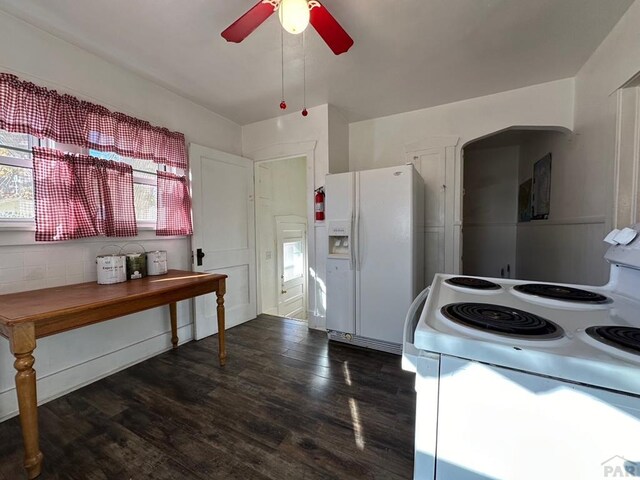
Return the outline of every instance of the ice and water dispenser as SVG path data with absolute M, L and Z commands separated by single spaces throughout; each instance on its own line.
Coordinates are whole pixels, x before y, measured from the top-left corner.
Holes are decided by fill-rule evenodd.
M 328 239 L 329 243 L 328 248 L 329 258 L 340 258 L 349 259 L 351 250 L 351 226 L 349 221 L 330 221 L 328 224 Z
M 353 243 L 351 221 L 328 221 L 327 223 L 328 239 L 328 255 L 326 267 L 326 293 L 327 297 L 331 296 L 331 301 L 327 302 L 326 311 L 327 318 L 331 319 L 327 324 L 327 328 L 348 335 L 355 334 L 355 267 L 352 254 Z

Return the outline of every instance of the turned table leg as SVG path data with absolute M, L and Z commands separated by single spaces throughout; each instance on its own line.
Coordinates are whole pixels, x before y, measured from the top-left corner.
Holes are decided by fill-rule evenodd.
M 171 341 L 174 349 L 178 347 L 178 342 L 179 340 L 177 332 L 177 304 L 174 302 L 169 304 L 170 310 L 171 328 L 172 334 Z
M 10 332 L 10 347 L 15 359 L 14 366 L 17 371 L 15 379 L 25 454 L 24 466 L 27 471 L 28 478 L 32 479 L 40 475 L 43 456 L 39 448 L 38 417 L 37 408 L 36 373 L 33 367 L 34 361 L 33 352 L 36 347 L 34 324 L 30 323 L 14 325 Z
M 218 337 L 219 345 L 219 361 L 221 366 L 225 366 L 226 362 L 225 337 L 225 318 L 224 299 L 224 295 L 226 292 L 226 284 L 225 279 L 221 279 L 218 285 L 218 289 L 216 290 L 217 304 Z

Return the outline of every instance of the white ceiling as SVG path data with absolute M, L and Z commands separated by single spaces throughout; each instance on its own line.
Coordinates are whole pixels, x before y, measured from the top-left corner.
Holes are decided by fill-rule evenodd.
M 322 0 L 324 4 L 356 42 L 349 52 L 335 57 L 312 28 L 307 31 L 307 107 L 329 103 L 341 110 L 350 122 L 418 109 L 574 76 L 634 0 Z M 219 33 L 258 1 L 254 0 L 0 0 L 0 8 L 94 53 L 126 67 L 242 125 L 280 115 L 281 80 L 280 57 L 280 28 L 275 14 L 240 44 L 226 43 Z M 300 37 L 285 34 L 285 96 L 291 112 L 302 109 L 302 53 Z

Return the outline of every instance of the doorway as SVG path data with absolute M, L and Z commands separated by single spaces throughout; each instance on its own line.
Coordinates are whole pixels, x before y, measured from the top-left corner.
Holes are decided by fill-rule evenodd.
M 566 220 L 566 206 L 571 198 L 562 198 L 571 188 L 576 189 L 572 180 L 578 174 L 567 169 L 565 163 L 572 139 L 571 133 L 563 129 L 530 127 L 509 129 L 466 144 L 463 149 L 463 216 L 462 271 L 465 275 L 569 283 L 581 283 L 575 274 L 576 268 L 568 266 L 567 239 L 584 238 L 583 226 L 578 219 Z M 547 185 L 543 211 L 538 206 L 542 191 L 537 185 Z M 538 166 L 548 161 L 548 173 L 545 177 L 538 174 Z M 576 251 L 581 251 L 576 243 Z
M 256 162 L 256 228 L 258 266 L 258 312 L 301 320 L 307 320 L 308 291 L 307 282 L 308 250 L 307 227 L 307 160 L 305 156 Z

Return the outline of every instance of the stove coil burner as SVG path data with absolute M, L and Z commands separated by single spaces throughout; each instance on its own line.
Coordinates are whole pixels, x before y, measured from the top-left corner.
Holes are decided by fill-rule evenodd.
M 471 277 L 454 277 L 446 280 L 445 279 L 445 283 L 456 286 L 479 290 L 496 290 L 502 288 L 497 284 L 483 279 Z
M 608 345 L 636 355 L 640 354 L 640 328 L 625 326 L 593 326 L 586 329 L 586 333 L 592 338 Z
M 441 312 L 445 317 L 455 322 L 469 327 L 486 331 L 500 335 L 517 338 L 538 339 L 553 339 L 561 337 L 563 333 L 561 328 L 552 322 L 541 317 L 521 310 L 504 306 L 484 303 L 454 303 L 442 307 Z
M 600 294 L 571 287 L 558 285 L 538 284 L 524 284 L 515 286 L 514 289 L 520 292 L 545 298 L 564 301 L 568 301 L 592 304 L 602 304 L 610 302 L 608 298 Z

